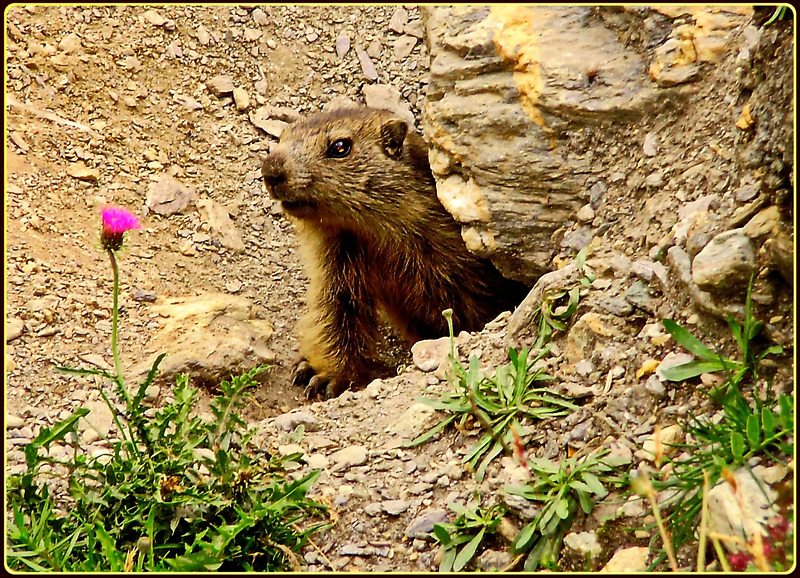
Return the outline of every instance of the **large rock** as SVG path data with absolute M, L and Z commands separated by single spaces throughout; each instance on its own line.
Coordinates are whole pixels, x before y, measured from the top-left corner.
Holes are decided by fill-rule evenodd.
M 242 297 L 218 293 L 211 293 L 198 296 L 165 299 L 152 306 L 153 311 L 159 313 L 163 324 L 153 337 L 152 348 L 158 353 L 168 353 L 160 366 L 159 376 L 169 382 L 179 373 L 185 373 L 192 379 L 202 382 L 217 382 L 245 372 L 256 366 L 274 362 L 275 356 L 267 345 L 273 330 L 269 321 L 256 318 L 255 309 L 251 301 Z M 151 367 L 155 354 L 133 367 L 128 383 L 138 383 Z
M 423 118 L 425 133 L 432 147 L 431 164 L 445 205 L 463 225 L 462 234 L 470 250 L 490 257 L 506 276 L 532 282 L 547 269 L 566 232 L 565 225 L 588 200 L 589 190 L 596 178 L 598 164 L 592 153 L 576 153 L 571 140 L 576 134 L 594 131 L 602 123 L 635 121 L 655 102 L 659 91 L 648 78 L 643 58 L 622 44 L 616 33 L 588 17 L 592 9 L 587 7 L 497 6 L 443 6 L 423 8 L 431 59 L 431 76 Z M 587 73 L 602 69 L 602 82 L 593 82 Z

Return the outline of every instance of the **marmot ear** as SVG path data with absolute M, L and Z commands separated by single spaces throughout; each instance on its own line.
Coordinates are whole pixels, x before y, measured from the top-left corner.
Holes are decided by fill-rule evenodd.
M 408 126 L 405 121 L 397 119 L 392 119 L 384 123 L 381 129 L 381 141 L 384 152 L 390 158 L 397 159 L 401 156 L 403 148 L 403 144 L 408 131 Z

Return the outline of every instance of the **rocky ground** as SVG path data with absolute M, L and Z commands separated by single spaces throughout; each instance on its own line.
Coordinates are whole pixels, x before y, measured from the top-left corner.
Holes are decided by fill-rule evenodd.
M 300 562 L 303 570 L 435 570 L 437 549 L 424 533 L 436 521 L 455 518 L 445 504 L 470 501 L 476 489 L 491 502 L 503 484 L 522 474 L 510 458 L 497 459 L 479 485 L 461 462 L 480 430 L 452 431 L 416 449 L 402 445 L 436 421 L 437 415 L 415 404 L 424 387 L 446 388 L 440 352 L 432 345 L 418 354 L 435 360 L 402 365 L 397 376 L 329 401 L 308 404 L 288 379 L 298 344 L 292 331 L 303 304 L 305 281 L 291 228 L 259 181 L 260 162 L 286 121 L 318 110 L 335 99 L 392 98 L 375 85 L 395 87 L 418 120 L 425 93 L 428 59 L 417 8 L 372 6 L 349 7 L 121 6 L 16 6 L 7 12 L 6 273 L 6 409 L 7 471 L 18 471 L 24 462 L 21 447 L 45 427 L 79 407 L 90 407 L 95 427 L 84 426 L 82 441 L 91 453 L 107 450 L 110 420 L 95 383 L 54 372 L 54 365 L 110 367 L 111 270 L 98 242 L 100 209 L 108 204 L 126 206 L 142 217 L 142 229 L 130 234 L 122 262 L 120 351 L 125 368 L 138 368 L 166 342 L 197 343 L 207 339 L 173 322 L 182 303 L 228 313 L 230 320 L 207 358 L 233 356 L 232 369 L 265 362 L 272 366 L 244 417 L 260 427 L 259 444 L 279 452 L 305 451 L 309 467 L 324 470 L 310 496 L 330 504 L 338 523 L 315 537 Z M 621 164 L 592 198 L 603 198 L 602 210 L 587 204 L 575 222 L 580 235 L 599 219 L 606 225 L 592 229 L 588 264 L 598 277 L 583 295 L 569 332 L 557 334 L 546 369 L 557 378 L 553 387 L 577 400 L 581 410 L 531 430 L 525 447 L 540 457 L 558 458 L 567 450 L 603 445 L 634 465 L 648 458 L 641 448 L 657 426 L 667 427 L 686 415 L 712 410 L 694 384 L 663 381 L 654 369 L 666 358 L 684 353 L 658 322 L 672 317 L 729 354 L 736 349 L 723 320 L 694 307 L 674 280 L 679 266 L 664 259 L 668 245 L 700 245 L 703 229 L 697 213 L 737 214 L 742 225 L 767 206 L 785 204 L 785 198 L 763 202 L 744 184 L 729 196 L 725 169 L 735 142 L 732 113 L 700 93 L 696 112 L 676 124 L 659 116 L 636 142 L 619 142 Z M 768 361 L 767 374 L 780 392 L 793 390 L 793 316 L 791 287 L 776 273 L 759 280 L 757 305 L 770 341 L 783 344 L 786 352 Z M 461 358 L 475 353 L 487 369 L 506 361 L 507 315 L 479 334 L 458 336 Z M 614 494 L 572 531 L 593 531 L 609 516 L 630 527 L 642 522 L 643 508 Z M 609 537 L 597 562 L 607 561 L 619 546 L 646 545 L 651 535 L 629 532 Z M 479 561 L 480 568 L 503 568 L 512 561 L 500 543 Z M 645 166 L 628 167 L 625 147 L 644 146 Z M 164 380 L 147 393 L 155 404 L 170 399 L 170 381 Z M 223 351 L 223 342 L 243 342 L 245 354 Z M 195 376 L 204 387 L 218 376 L 210 369 Z M 660 241 L 682 223 L 683 240 Z M 719 67 L 720 82 L 733 82 L 730 69 Z M 306 432 L 299 441 L 289 436 L 300 423 Z M 743 303 L 741 293 L 721 305 Z M 688 565 L 693 553 L 682 552 L 681 561 Z

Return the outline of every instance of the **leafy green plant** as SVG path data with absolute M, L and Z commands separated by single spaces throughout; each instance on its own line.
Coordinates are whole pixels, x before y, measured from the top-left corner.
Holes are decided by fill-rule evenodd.
M 580 299 L 580 286 L 577 285 L 568 289 L 545 294 L 534 315 L 533 323 L 537 325 L 536 339 L 531 347 L 533 351 L 542 350 L 550 341 L 554 331 L 567 331 L 567 320 L 574 315 L 577 310 Z M 576 257 L 576 266 L 583 276 L 578 280 L 582 287 L 588 288 L 595 277 L 593 273 L 585 268 L 585 262 L 588 248 L 583 248 Z
M 754 352 L 751 342 L 758 336 L 763 327 L 763 322 L 758 321 L 753 317 L 751 296 L 754 279 L 751 277 L 746 299 L 744 323 L 740 324 L 732 317 L 726 318 L 729 328 L 742 354 L 741 361 L 723 357 L 718 353 L 713 351 L 685 329 L 672 320 L 663 318 L 662 324 L 680 345 L 700 359 L 663 370 L 664 379 L 672 381 L 681 381 L 707 373 L 725 371 L 733 385 L 738 385 L 749 372 L 754 380 L 758 380 L 758 366 L 767 355 L 783 353 L 783 348 L 779 345 L 770 346 L 758 355 Z
M 553 379 L 534 366 L 546 353 L 546 349 L 532 360 L 528 360 L 527 347 L 518 353 L 513 348 L 509 349 L 510 363 L 500 367 L 492 376 L 480 375 L 478 357 L 470 356 L 469 365 L 466 370 L 455 354 L 452 320 L 452 311 L 447 309 L 444 313 L 448 323 L 450 339 L 449 359 L 453 374 L 447 378 L 454 389 L 446 392 L 431 392 L 437 398 L 418 398 L 421 402 L 450 414 L 429 430 L 408 443 L 409 448 L 425 442 L 456 421 L 462 428 L 472 416 L 488 431 L 468 451 L 464 458 L 469 468 L 476 472 L 477 479 L 482 481 L 488 464 L 505 449 L 509 453 L 515 431 L 519 436 L 524 430 L 522 423 L 523 419 L 542 419 L 566 415 L 578 408 L 563 397 L 547 389 L 532 386 L 537 382 Z
M 299 527 L 325 507 L 304 497 L 321 472 L 313 471 L 299 479 L 287 481 L 286 466 L 301 459 L 299 454 L 277 458 L 250 447 L 256 429 L 248 429 L 235 411 L 245 403 L 256 376 L 267 368 L 262 366 L 220 384 L 221 395 L 211 403 L 212 421 L 207 422 L 192 414 L 197 404 L 197 391 L 188 385 L 188 378 L 179 375 L 173 401 L 147 419 L 144 397 L 164 356 L 160 354 L 132 397 L 124 384 L 117 345 L 119 274 L 115 253 L 121 249 L 125 232 L 139 227 L 137 218 L 122 208 L 104 209 L 101 241 L 110 258 L 114 276 L 112 347 L 116 374 L 101 370 L 60 367 L 60 371 L 85 376 L 101 376 L 110 382 L 125 405 L 124 412 L 117 409 L 102 385 L 99 391 L 111 411 L 120 437 L 109 454 L 91 455 L 78 446 L 78 422 L 90 412 L 83 407 L 50 428 L 43 428 L 33 441 L 24 446 L 26 470 L 6 480 L 11 517 L 7 539 L 7 565 L 13 570 L 93 572 L 234 570 L 257 571 L 288 569 L 296 552 L 310 533 L 324 524 Z M 72 455 L 65 460 L 47 455 L 53 442 L 72 443 Z M 62 477 L 67 487 L 55 497 L 44 476 Z
M 617 474 L 615 468 L 618 464 L 608 456 L 604 458 L 605 452 L 595 452 L 581 458 L 576 454 L 569 458 L 556 462 L 548 459 L 528 457 L 526 461 L 532 475 L 528 483 L 506 486 L 505 491 L 532 501 L 542 503 L 542 509 L 535 519 L 522 529 L 512 544 L 512 553 L 528 553 L 524 566 L 524 571 L 535 571 L 540 565 L 555 570 L 563 537 L 572 525 L 579 508 L 586 514 L 590 514 L 597 499 L 601 499 L 607 495 L 606 484 L 623 485 L 626 480 Z
M 436 523 L 433 528 L 433 536 L 444 546 L 444 554 L 438 570 L 442 572 L 461 571 L 474 558 L 482 542 L 486 536 L 496 532 L 497 526 L 506 512 L 505 506 L 501 504 L 485 509 L 471 505 L 463 506 L 452 501 L 446 505 L 459 516 L 454 523 Z

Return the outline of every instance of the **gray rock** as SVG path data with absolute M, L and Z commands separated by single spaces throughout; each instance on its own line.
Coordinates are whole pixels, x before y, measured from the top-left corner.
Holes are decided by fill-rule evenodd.
M 350 38 L 346 34 L 342 34 L 336 38 L 335 43 L 335 47 L 336 53 L 339 58 L 344 58 L 349 51 L 351 45 Z
M 190 185 L 185 185 L 179 181 L 168 175 L 163 175 L 155 182 L 149 185 L 146 200 L 146 206 L 154 212 L 161 215 L 168 216 L 183 212 L 194 205 L 197 201 L 196 189 Z
M 579 221 L 586 223 L 590 223 L 595 217 L 595 212 L 592 208 L 590 204 L 582 206 L 578 211 L 576 216 Z
M 761 187 L 761 182 L 750 183 L 744 184 L 737 188 L 734 192 L 735 199 L 739 202 L 744 203 L 751 201 L 760 193 Z
M 429 539 L 433 530 L 433 526 L 437 523 L 446 523 L 448 520 L 448 514 L 446 510 L 442 509 L 427 509 L 416 516 L 409 524 L 404 531 L 404 535 L 409 538 L 416 539 Z
M 471 251 L 488 256 L 506 276 L 532 282 L 548 270 L 560 236 L 555 234 L 587 202 L 586 177 L 601 160 L 596 156 L 564 155 L 551 145 L 553 131 L 579 134 L 586 123 L 640 118 L 658 97 L 641 56 L 621 42 L 616 32 L 588 18 L 592 8 L 568 6 L 526 6 L 507 11 L 481 6 L 421 6 L 430 51 L 430 78 L 422 123 L 434 154 L 449 155 L 455 162 L 439 164 L 472 183 L 488 209 L 488 223 L 464 222 L 462 232 Z M 592 231 L 585 229 L 569 235 L 561 246 L 578 251 L 591 240 Z M 580 85 L 575 79 L 595 63 L 602 69 L 603 82 Z M 438 185 L 454 174 L 433 169 Z M 523 60 L 536 49 L 535 71 Z M 511 36 L 523 25 L 530 37 Z
M 756 266 L 756 256 L 752 241 L 742 229 L 736 229 L 718 235 L 712 239 L 704 249 L 697 254 L 692 263 L 692 280 L 700 288 L 706 291 L 724 289 L 739 286 L 747 283 Z
M 313 414 L 309 412 L 295 410 L 275 417 L 272 421 L 277 428 L 287 432 L 292 432 L 301 424 L 306 431 L 317 431 L 320 425 L 317 417 Z
M 362 72 L 367 79 L 371 81 L 376 81 L 378 78 L 378 74 L 372 61 L 366 51 L 357 43 L 355 47 L 356 54 L 360 64 Z
M 435 424 L 437 420 L 436 411 L 431 407 L 421 403 L 415 403 L 406 410 L 388 429 L 389 433 L 394 433 L 404 438 L 411 439 L 421 434 Z
M 645 136 L 643 147 L 643 151 L 646 156 L 650 157 L 654 157 L 658 152 L 658 140 L 655 134 L 649 131 Z
M 625 298 L 601 296 L 597 303 L 598 307 L 616 316 L 623 317 L 630 315 L 633 311 L 633 307 Z
M 766 533 L 767 520 L 777 513 L 773 504 L 777 494 L 756 474 L 743 467 L 733 472 L 736 487 L 722 479 L 708 492 L 708 511 L 711 530 L 726 535 L 742 536 L 746 540 L 751 540 L 755 533 Z M 735 545 L 723 541 L 729 551 L 736 551 Z
M 381 503 L 383 511 L 392 516 L 397 516 L 401 514 L 407 510 L 411 506 L 411 502 L 404 500 L 387 500 Z
M 644 386 L 646 391 L 652 395 L 657 399 L 663 398 L 666 393 L 666 389 L 661 379 L 656 375 L 650 375 L 646 382 Z
M 513 556 L 509 551 L 503 550 L 493 550 L 489 549 L 484 551 L 479 557 L 476 564 L 478 569 L 485 572 L 498 572 L 507 568 L 513 562 Z
M 650 295 L 650 290 L 648 285 L 641 281 L 635 281 L 626 291 L 624 295 L 626 301 L 635 307 L 652 314 L 655 310 L 655 306 L 653 298 Z

